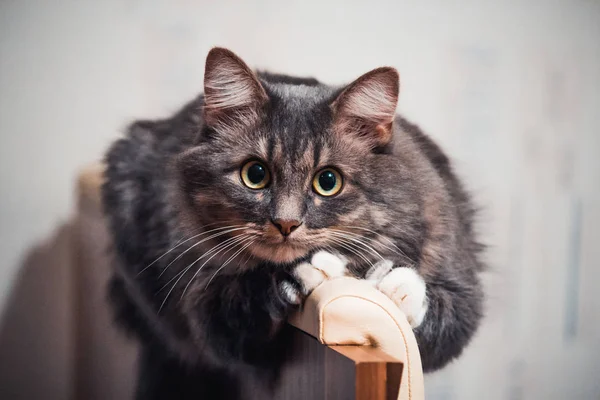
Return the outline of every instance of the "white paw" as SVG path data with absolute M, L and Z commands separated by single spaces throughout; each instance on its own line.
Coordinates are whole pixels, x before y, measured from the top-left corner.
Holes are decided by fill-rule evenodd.
M 293 284 L 288 281 L 282 281 L 280 284 L 280 292 L 289 303 L 294 304 L 300 304 L 302 299 L 302 294 Z
M 343 276 L 346 272 L 347 260 L 341 256 L 331 253 L 324 251 L 319 251 L 313 255 L 311 259 L 311 264 L 316 268 L 323 272 L 328 278 Z
M 404 312 L 411 327 L 416 328 L 421 324 L 427 311 L 426 284 L 420 275 L 413 268 L 399 267 L 393 269 L 382 278 L 376 285 L 378 289 L 389 297 Z
M 393 267 L 393 262 L 390 260 L 381 260 L 373 265 L 369 270 L 366 275 L 365 279 L 375 285 L 385 277 L 388 273 L 392 271 Z
M 325 280 L 345 275 L 347 260 L 340 256 L 324 251 L 319 251 L 312 256 L 311 263 L 305 262 L 297 265 L 293 273 L 303 286 L 303 295 L 308 295 L 319 285 Z

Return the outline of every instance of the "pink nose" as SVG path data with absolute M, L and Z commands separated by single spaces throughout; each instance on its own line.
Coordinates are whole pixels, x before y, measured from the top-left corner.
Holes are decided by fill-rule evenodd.
M 272 221 L 273 223 L 279 230 L 283 236 L 287 236 L 301 225 L 301 222 L 297 220 L 291 220 L 277 219 Z

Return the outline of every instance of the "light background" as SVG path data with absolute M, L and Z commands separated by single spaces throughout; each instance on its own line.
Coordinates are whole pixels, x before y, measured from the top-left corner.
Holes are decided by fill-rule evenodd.
M 79 168 L 97 159 L 133 118 L 167 116 L 201 90 L 204 58 L 212 45 L 228 46 L 253 66 L 291 74 L 311 75 L 329 83 L 344 83 L 381 64 L 395 66 L 401 73 L 400 112 L 418 124 L 446 148 L 483 210 L 479 226 L 487 244 L 491 271 L 486 278 L 489 296 L 486 322 L 462 359 L 426 380 L 428 399 L 600 399 L 600 263 L 600 11 L 599 1 L 507 2 L 444 2 L 258 1 L 252 2 L 172 1 L 1 1 L 0 8 L 0 308 L 4 303 L 27 249 L 47 236 L 73 213 L 75 176 Z

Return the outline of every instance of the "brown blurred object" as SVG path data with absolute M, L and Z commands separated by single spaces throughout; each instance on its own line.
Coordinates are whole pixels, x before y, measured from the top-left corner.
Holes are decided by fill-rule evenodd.
M 105 298 L 105 285 L 111 273 L 106 259 L 108 236 L 102 218 L 98 192 L 101 181 L 101 166 L 95 165 L 83 171 L 78 182 L 78 209 L 71 221 L 62 225 L 50 239 L 31 250 L 22 266 L 0 326 L 0 399 L 87 399 L 131 399 L 135 375 L 136 343 L 125 338 L 113 325 Z

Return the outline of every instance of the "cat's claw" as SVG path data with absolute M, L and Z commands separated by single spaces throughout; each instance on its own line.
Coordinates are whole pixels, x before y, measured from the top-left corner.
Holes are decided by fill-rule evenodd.
M 319 285 L 325 280 L 346 275 L 346 268 L 347 260 L 338 255 L 324 251 L 319 251 L 312 256 L 310 263 L 304 262 L 297 265 L 294 271 L 294 275 L 298 279 L 302 286 L 302 291 L 305 296 L 309 294 Z
M 297 305 L 301 303 L 302 299 L 302 294 L 290 281 L 285 280 L 280 283 L 280 292 L 287 301 L 291 304 Z
M 381 261 L 379 267 L 375 264 L 376 269 L 372 269 L 368 274 L 367 279 L 373 282 L 376 288 L 389 297 L 400 309 L 406 316 L 408 321 L 413 329 L 419 326 L 424 320 L 427 310 L 426 284 L 421 276 L 413 268 L 401 267 L 391 269 L 391 262 Z

